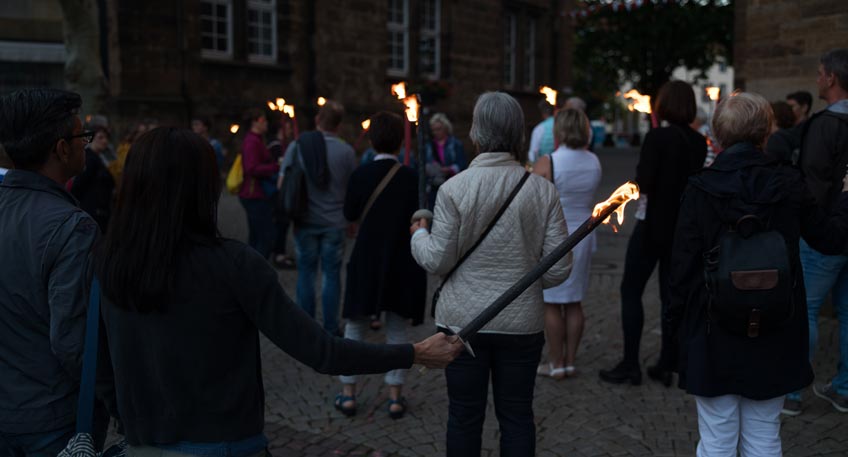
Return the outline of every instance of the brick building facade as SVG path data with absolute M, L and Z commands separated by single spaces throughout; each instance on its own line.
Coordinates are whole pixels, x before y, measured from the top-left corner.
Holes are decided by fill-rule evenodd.
M 844 0 L 736 0 L 735 53 L 736 87 L 762 94 L 769 100 L 782 100 L 788 93 L 799 90 L 805 90 L 817 96 L 815 80 L 820 57 L 825 51 L 836 48 L 848 47 L 848 3 Z M 814 103 L 813 110 L 824 108 L 824 103 L 819 100 Z
M 570 83 L 570 27 L 559 13 L 569 2 L 561 0 L 215 0 L 153 0 L 143 1 L 110 0 L 108 74 L 112 115 L 120 121 L 153 117 L 163 122 L 184 123 L 192 114 L 212 117 L 219 135 L 249 106 L 263 106 L 266 100 L 282 97 L 295 104 L 301 130 L 309 128 L 318 95 L 344 102 L 349 116 L 343 134 L 350 139 L 358 134 L 359 122 L 377 110 L 388 109 L 401 113 L 402 105 L 390 95 L 390 84 L 403 80 L 414 87 L 429 86 L 442 92 L 433 109 L 448 113 L 460 137 L 467 137 L 474 100 L 484 90 L 507 90 L 524 104 L 528 126 L 538 121 L 538 85 L 564 87 Z

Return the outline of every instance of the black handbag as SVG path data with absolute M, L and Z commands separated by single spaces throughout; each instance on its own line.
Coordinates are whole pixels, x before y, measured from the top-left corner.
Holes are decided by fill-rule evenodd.
M 284 170 L 284 175 L 279 197 L 282 211 L 287 215 L 290 220 L 296 223 L 302 222 L 307 213 L 308 203 L 307 176 L 301 161 L 300 144 L 297 143 L 294 152 L 294 156 L 292 161 Z

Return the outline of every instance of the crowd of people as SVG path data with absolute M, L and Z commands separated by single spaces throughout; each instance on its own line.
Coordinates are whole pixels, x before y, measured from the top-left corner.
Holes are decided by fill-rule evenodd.
M 332 404 L 343 415 L 356 416 L 358 374 L 385 373 L 388 416 L 400 420 L 408 410 L 402 387 L 412 363 L 444 369 L 449 402 L 446 445 L 448 456 L 480 456 L 489 384 L 500 429 L 501 456 L 534 456 L 536 443 L 533 401 L 537 375 L 560 380 L 576 375 L 595 237 L 584 239 L 468 341 L 472 354 L 455 335 L 507 288 L 565 240 L 570 228 L 590 217 L 603 171 L 591 147 L 592 132 L 584 101 L 572 96 L 559 106 L 539 105 L 546 116 L 525 142 L 525 117 L 519 102 L 504 92 L 486 92 L 476 99 L 469 136 L 475 153 L 468 157 L 447 116 L 439 113 L 428 118 L 433 140 L 424 145 L 425 170 L 403 166 L 403 119 L 389 111 L 372 114 L 368 134 L 372 152 L 363 160 L 339 134 L 345 113 L 342 103 L 328 99 L 315 116 L 316 130 L 297 135 L 286 120 L 272 127 L 264 110 L 248 110 L 238 162 L 244 177 L 236 190 L 249 226 L 248 244 L 222 238 L 216 228 L 226 153 L 203 117 L 192 121 L 191 130 L 138 123 L 114 149 L 108 125 L 98 117 L 84 125 L 79 116 L 80 96 L 63 90 L 30 89 L 0 98 L 0 257 L 21 259 L 0 278 L 0 454 L 57 455 L 76 431 L 77 398 L 87 376 L 82 354 L 98 353 L 94 442 L 102 448 L 109 417 L 117 418 L 130 455 L 265 455 L 264 404 L 259 332 L 298 361 L 322 373 L 339 375 L 340 389 Z M 812 96 L 800 91 L 775 104 L 754 93 L 737 93 L 720 103 L 703 133 L 691 85 L 673 80 L 662 86 L 652 108 L 660 123 L 644 139 L 634 177 L 641 191 L 620 289 L 624 349 L 620 363 L 599 373 L 602 382 L 642 383 L 640 348 L 644 322 L 642 295 L 657 264 L 661 307 L 661 350 L 646 374 L 669 388 L 674 382 L 696 398 L 701 455 L 781 455 L 779 415 L 801 413 L 801 392 L 815 380 L 810 363 L 817 345 L 818 313 L 830 291 L 840 326 L 838 375 L 812 390 L 840 412 L 848 412 L 848 79 L 848 48 L 823 54 L 816 85 L 828 107 L 811 115 Z M 406 328 L 425 321 L 428 273 L 440 279 L 432 304 L 436 334 L 411 345 Z M 281 287 L 274 268 L 297 268 L 295 301 Z M 383 318 L 387 344 L 365 344 L 366 334 Z M 94 348 L 84 343 L 90 313 L 100 313 Z M 424 176 L 430 217 L 419 212 L 419 170 Z M 342 291 L 341 273 L 347 239 L 355 239 Z M 316 285 L 320 264 L 322 323 L 316 322 Z M 285 250 L 289 229 L 294 232 L 295 257 Z

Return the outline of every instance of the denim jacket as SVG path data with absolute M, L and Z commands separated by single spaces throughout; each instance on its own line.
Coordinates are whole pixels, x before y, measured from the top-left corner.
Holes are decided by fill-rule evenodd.
M 0 431 L 11 433 L 29 433 L 53 430 L 74 424 L 78 394 L 90 272 L 90 252 L 100 230 L 94 220 L 77 206 L 77 201 L 59 184 L 40 174 L 21 170 L 9 170 L 0 188 L 0 257 L 5 260 L 0 264 L 0 386 Z

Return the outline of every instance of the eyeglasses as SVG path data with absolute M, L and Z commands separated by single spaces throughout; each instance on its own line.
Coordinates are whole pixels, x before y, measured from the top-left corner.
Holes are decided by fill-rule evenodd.
M 84 131 L 82 133 L 65 137 L 68 141 L 74 138 L 81 138 L 84 143 L 88 144 L 92 142 L 96 133 L 95 131 Z

